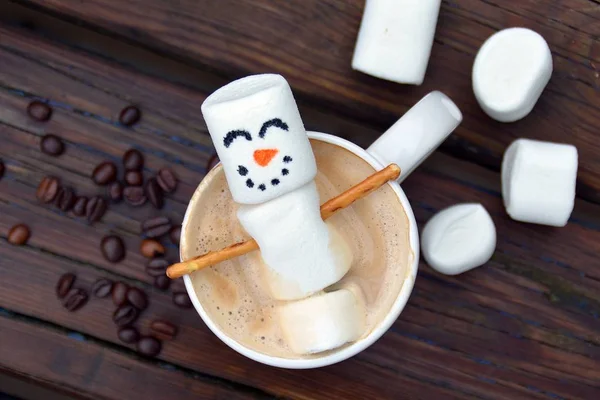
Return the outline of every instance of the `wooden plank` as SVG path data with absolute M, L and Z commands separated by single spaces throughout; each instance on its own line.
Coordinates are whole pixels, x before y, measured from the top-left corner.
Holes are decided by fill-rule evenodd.
M 0 371 L 20 376 L 26 375 L 39 383 L 80 398 L 99 399 L 165 398 L 188 399 L 208 398 L 237 399 L 264 399 L 272 397 L 255 390 L 229 386 L 225 383 L 190 374 L 177 369 L 135 356 L 128 352 L 104 346 L 77 333 L 25 321 L 3 313 L 0 317 L 0 330 L 2 337 L 0 344 Z
M 197 110 L 185 106 L 188 91 L 199 104 L 206 94 L 130 70 L 81 51 L 77 51 L 7 28 L 0 28 L 0 55 L 10 61 L 0 73 L 0 155 L 9 169 L 0 183 L 0 235 L 4 238 L 9 227 L 21 220 L 32 225 L 33 235 L 28 246 L 16 249 L 0 239 L 0 307 L 55 324 L 120 347 L 110 321 L 111 301 L 93 301 L 75 315 L 63 310 L 54 296 L 54 282 L 66 271 L 76 272 L 85 288 L 100 276 L 126 280 L 150 291 L 150 307 L 140 320 L 143 330 L 154 317 L 170 318 L 180 326 L 182 332 L 176 341 L 166 344 L 160 360 L 275 395 L 296 398 L 549 398 L 593 398 L 598 391 L 600 339 L 599 260 L 600 233 L 599 206 L 578 201 L 572 222 L 566 228 L 556 229 L 516 223 L 505 216 L 499 195 L 498 174 L 438 153 L 403 184 L 421 225 L 433 212 L 456 202 L 481 201 L 490 211 L 498 227 L 498 249 L 492 262 L 485 267 L 458 278 L 442 277 L 423 265 L 408 307 L 387 335 L 369 349 L 348 362 L 314 371 L 287 371 L 261 366 L 234 353 L 210 333 L 193 311 L 183 312 L 172 306 L 169 295 L 151 289 L 143 270 L 143 259 L 136 253 L 140 220 L 157 213 L 148 208 L 135 210 L 124 205 L 113 206 L 102 222 L 92 226 L 38 203 L 33 196 L 42 174 L 53 173 L 88 194 L 99 190 L 87 178 L 94 165 L 104 159 L 118 160 L 123 151 L 130 146 L 139 147 L 147 154 L 148 176 L 165 163 L 174 167 L 181 180 L 181 189 L 167 202 L 165 213 L 180 222 L 188 196 L 204 174 L 203 163 L 211 151 L 203 123 L 187 131 L 187 119 L 197 118 Z M 123 236 L 130 250 L 125 261 L 116 265 L 103 261 L 97 246 L 102 235 L 113 230 Z M 48 124 L 31 123 L 23 112 L 28 101 L 39 96 L 50 99 L 56 112 Z M 55 131 L 69 141 L 66 154 L 53 159 L 38 152 L 39 134 Z M 145 115 L 140 124 L 128 130 L 111 122 L 122 106 L 129 102 L 140 103 Z M 164 132 L 179 132 L 177 136 L 156 133 L 159 128 Z M 364 132 L 375 133 L 376 129 L 366 127 Z M 62 89 L 46 82 L 60 82 Z
M 600 203 L 600 162 L 596 127 L 600 124 L 600 71 L 600 19 L 597 2 L 590 0 L 570 0 L 566 1 L 536 0 L 504 2 L 496 0 L 464 0 L 444 1 L 440 15 L 435 42 L 425 84 L 420 87 L 403 86 L 375 79 L 351 70 L 350 63 L 364 1 L 316 0 L 280 2 L 267 1 L 143 1 L 113 2 L 109 0 L 87 0 L 83 2 L 67 2 L 59 0 L 18 0 L 22 4 L 38 8 L 113 34 L 197 66 L 217 71 L 232 78 L 265 71 L 274 71 L 284 74 L 302 97 L 354 117 L 375 123 L 382 129 L 388 126 L 428 91 L 439 89 L 455 100 L 465 115 L 465 120 L 445 145 L 445 149 L 498 170 L 503 150 L 513 139 L 520 137 L 571 143 L 578 147 L 580 158 L 578 194 L 586 199 Z M 555 72 L 549 85 L 531 116 L 515 124 L 496 123 L 483 114 L 472 95 L 470 73 L 474 55 L 483 41 L 495 31 L 510 26 L 525 26 L 540 32 L 547 40 L 553 52 Z

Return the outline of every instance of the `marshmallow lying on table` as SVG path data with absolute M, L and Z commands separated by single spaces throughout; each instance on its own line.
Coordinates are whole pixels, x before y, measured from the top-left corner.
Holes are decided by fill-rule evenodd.
M 421 250 L 426 261 L 434 270 L 447 275 L 456 275 L 485 264 L 492 256 L 496 246 L 496 233 L 495 226 L 489 214 L 481 204 L 460 204 L 445 209 L 434 215 L 426 224 L 421 235 Z
M 433 42 L 441 0 L 367 0 L 357 40 L 351 68 L 379 78 L 401 83 L 420 85 L 423 82 Z
M 350 287 L 331 292 L 319 294 L 306 299 L 288 303 L 278 309 L 284 336 L 292 351 L 298 354 L 311 354 L 333 349 L 360 338 L 365 330 L 366 309 L 360 290 L 356 287 Z
M 502 164 L 502 190 L 504 203 L 508 214 L 515 220 L 559 227 L 566 225 L 574 206 L 578 161 L 577 149 L 573 145 L 561 144 L 525 139 L 518 139 L 511 144 L 505 152 Z
M 509 28 L 496 33 L 489 38 L 481 47 L 476 57 L 473 68 L 472 77 L 473 88 L 477 101 L 485 112 L 491 117 L 501 122 L 511 122 L 521 119 L 530 113 L 550 79 L 553 67 L 551 52 L 546 42 L 540 34 L 525 28 Z

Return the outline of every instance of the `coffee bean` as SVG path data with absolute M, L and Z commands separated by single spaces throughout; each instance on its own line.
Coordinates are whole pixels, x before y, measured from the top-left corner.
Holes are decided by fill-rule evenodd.
M 129 303 L 141 311 L 147 308 L 148 305 L 148 301 L 146 293 L 140 289 L 135 287 L 130 287 L 127 293 L 127 299 Z
M 128 127 L 133 125 L 139 121 L 141 117 L 141 112 L 137 107 L 133 106 L 126 106 L 121 112 L 119 116 L 119 122 L 123 125 Z
M 107 297 L 111 294 L 113 286 L 113 282 L 111 280 L 104 278 L 100 279 L 98 279 L 94 284 L 92 290 L 92 291 L 96 297 L 101 298 L 105 298 Z
M 76 278 L 74 274 L 70 273 L 64 273 L 59 279 L 56 286 L 56 294 L 59 299 L 63 299 L 71 289 L 74 283 Z
M 38 187 L 36 193 L 37 198 L 44 203 L 51 203 L 56 197 L 60 185 L 58 179 L 53 177 L 48 176 L 43 178 Z
M 112 291 L 112 298 L 113 302 L 116 306 L 120 306 L 126 303 L 127 299 L 127 294 L 129 287 L 126 283 L 120 281 L 113 284 Z
M 111 235 L 103 238 L 101 242 L 101 250 L 103 255 L 105 259 L 113 263 L 116 263 L 124 259 L 126 252 L 125 246 L 123 240 L 119 237 L 115 235 Z
M 155 336 L 160 339 L 165 340 L 170 340 L 174 339 L 177 334 L 178 330 L 176 326 L 169 322 L 161 320 L 155 320 L 151 323 L 150 328 Z
M 141 206 L 146 203 L 147 199 L 144 193 L 144 189 L 140 186 L 126 186 L 123 192 L 124 198 L 127 203 L 135 207 Z
M 12 227 L 9 231 L 7 238 L 8 242 L 13 245 L 17 246 L 26 244 L 30 236 L 30 231 L 27 225 L 23 224 L 17 224 Z
M 133 306 L 129 304 L 124 304 L 115 310 L 113 314 L 113 321 L 118 327 L 122 327 L 130 325 L 136 321 L 139 315 L 139 311 Z
M 161 342 L 157 339 L 152 337 L 142 337 L 137 343 L 137 351 L 143 355 L 150 357 L 155 357 L 160 353 L 162 346 Z
M 106 211 L 107 207 L 106 200 L 102 197 L 98 196 L 94 196 L 87 201 L 86 208 L 86 214 L 87 218 L 90 223 L 96 222 L 100 220 Z
M 169 232 L 171 228 L 171 223 L 167 217 L 162 216 L 149 219 L 143 222 L 141 226 L 143 234 L 148 237 L 152 238 L 156 238 L 161 236 Z
M 172 280 L 165 275 L 160 275 L 155 277 L 154 281 L 154 285 L 157 289 L 165 291 L 169 288 L 171 281 Z
M 187 293 L 188 292 L 174 292 L 172 297 L 173 303 L 177 306 L 181 308 L 191 308 L 193 305 Z
M 164 204 L 164 195 L 162 190 L 160 186 L 154 178 L 148 180 L 145 186 L 145 192 L 147 197 L 156 209 L 161 209 Z
M 135 171 L 131 170 L 133 171 L 127 171 L 125 174 L 125 182 L 130 186 L 142 186 L 143 182 L 143 174 L 139 171 Z
M 137 329 L 133 327 L 125 327 L 118 330 L 118 339 L 125 343 L 130 344 L 136 343 L 139 339 L 139 333 Z
M 86 212 L 86 208 L 88 200 L 88 198 L 84 196 L 80 196 L 76 198 L 73 208 L 73 211 L 74 215 L 79 216 L 84 216 Z
M 215 152 L 209 159 L 206 166 L 206 171 L 207 173 L 213 169 L 220 161 L 218 156 Z
M 59 209 L 65 212 L 69 211 L 73 206 L 75 204 L 76 198 L 75 194 L 72 188 L 66 187 L 61 187 L 56 198 L 56 204 Z
M 182 226 L 178 225 L 174 227 L 173 227 L 170 232 L 170 238 L 173 243 L 177 245 L 181 244 L 180 243 L 181 231 L 181 227 Z
M 48 155 L 57 156 L 61 155 L 64 151 L 64 144 L 61 138 L 55 135 L 51 134 L 47 134 L 42 137 L 40 144 L 40 148 L 42 152 Z
M 4 174 L 5 168 L 5 166 L 2 160 L 0 158 L 0 180 L 1 180 Z
M 44 122 L 49 120 L 52 114 L 52 109 L 46 104 L 42 102 L 38 101 L 32 101 L 27 108 L 27 112 L 29 116 L 33 119 L 37 121 Z
M 142 153 L 135 149 L 129 149 L 123 156 L 123 164 L 126 170 L 130 170 L 141 171 L 144 165 L 144 159 Z
M 170 193 L 175 191 L 178 183 L 178 180 L 174 173 L 171 169 L 167 168 L 161 168 L 158 172 L 156 179 L 158 183 L 165 193 Z
M 152 258 L 164 255 L 165 249 L 163 245 L 159 242 L 155 240 L 151 239 L 144 239 L 141 243 L 140 247 L 140 251 L 143 256 L 147 258 Z
M 123 186 L 120 182 L 116 181 L 112 183 L 111 183 L 108 189 L 108 195 L 111 200 L 116 203 L 117 202 L 121 201 L 123 196 Z
M 167 267 L 169 266 L 169 262 L 167 260 L 160 258 L 154 258 L 147 263 L 146 269 L 146 273 L 151 276 L 155 277 L 160 276 L 164 276 L 166 272 Z
M 106 185 L 112 182 L 116 179 L 117 173 L 117 169 L 114 163 L 106 161 L 99 164 L 94 170 L 92 174 L 92 178 L 95 183 L 99 185 Z
M 87 292 L 82 289 L 78 288 L 71 288 L 68 292 L 65 298 L 64 297 L 63 305 L 68 311 L 73 312 L 79 309 L 88 302 L 88 296 Z

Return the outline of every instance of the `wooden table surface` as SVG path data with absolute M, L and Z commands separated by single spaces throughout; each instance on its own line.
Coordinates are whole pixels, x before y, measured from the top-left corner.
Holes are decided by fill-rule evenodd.
M 417 87 L 394 84 L 351 71 L 350 64 L 364 0 L 127 0 L 19 0 L 0 3 L 0 157 L 7 168 L 0 182 L 0 372 L 69 396 L 94 399 L 235 399 L 239 398 L 344 399 L 600 399 L 600 3 L 596 0 L 444 0 L 425 84 Z M 188 200 L 202 178 L 213 149 L 199 107 L 208 94 L 231 79 L 260 72 L 280 72 L 291 82 L 308 129 L 330 132 L 366 146 L 430 90 L 441 90 L 455 100 L 465 117 L 455 134 L 403 184 L 421 228 L 435 211 L 460 202 L 481 202 L 491 213 L 498 231 L 498 246 L 490 263 L 456 278 L 439 275 L 422 262 L 413 294 L 400 318 L 376 344 L 348 361 L 318 370 L 298 371 L 271 368 L 248 360 L 226 347 L 209 331 L 194 310 L 180 310 L 171 302 L 171 292 L 183 286 L 177 281 L 167 293 L 154 289 L 139 252 L 141 220 L 161 214 L 180 224 Z M 478 47 L 493 31 L 512 26 L 530 27 L 545 36 L 553 53 L 554 75 L 530 117 L 513 124 L 495 123 L 480 110 L 471 91 L 470 70 Z M 518 136 L 574 144 L 579 150 L 578 196 L 572 218 L 565 228 L 553 228 L 515 222 L 506 216 L 501 200 L 499 167 L 504 149 Z M 162 211 L 117 204 L 95 225 L 36 201 L 35 190 L 43 176 L 53 175 L 87 195 L 105 193 L 90 180 L 91 170 L 104 159 L 120 163 L 121 154 L 133 147 L 144 152 L 146 179 L 168 164 L 181 181 Z M 144 331 L 155 317 L 176 322 L 181 332 L 155 359 L 146 358 L 118 340 L 111 318 L 112 302 L 93 299 L 77 313 L 67 313 L 55 296 L 55 283 L 65 271 L 77 274 L 79 285 L 88 288 L 100 277 L 126 281 L 149 292 L 150 304 L 137 325 Z M 122 236 L 128 249 L 125 261 L 109 264 L 100 253 L 99 240 L 110 232 Z M 53 158 L 39 151 L 40 136 L 54 132 L 66 141 L 66 153 Z M 49 123 L 34 122 L 24 111 L 34 98 L 48 102 L 55 110 Z M 8 229 L 18 222 L 29 224 L 33 233 L 26 247 L 7 244 Z M 116 122 L 121 108 L 136 103 L 144 115 L 131 129 Z M 169 256 L 175 260 L 177 247 L 169 245 Z

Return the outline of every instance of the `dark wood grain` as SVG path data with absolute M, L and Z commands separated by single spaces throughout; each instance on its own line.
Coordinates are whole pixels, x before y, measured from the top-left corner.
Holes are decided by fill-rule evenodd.
M 119 343 L 111 321 L 111 301 L 94 299 L 74 315 L 63 310 L 54 294 L 54 283 L 63 272 L 75 272 L 81 285 L 88 288 L 99 277 L 122 279 L 150 292 L 150 306 L 142 315 L 138 326 L 144 331 L 156 316 L 179 324 L 179 338 L 166 344 L 157 361 L 211 382 L 224 391 L 231 385 L 240 395 L 275 396 L 304 399 L 355 398 L 446 398 L 540 398 L 591 399 L 600 394 L 600 260 L 600 206 L 579 200 L 570 224 L 560 229 L 515 223 L 505 215 L 499 192 L 499 177 L 496 172 L 438 153 L 403 184 L 421 226 L 436 210 L 456 203 L 479 201 L 490 211 L 498 230 L 498 248 L 490 264 L 459 277 L 443 277 L 422 264 L 414 292 L 404 312 L 388 333 L 368 350 L 341 364 L 312 371 L 288 371 L 263 366 L 242 357 L 222 344 L 204 325 L 194 310 L 183 311 L 173 306 L 169 294 L 152 289 L 139 253 L 139 223 L 149 216 L 166 214 L 176 223 L 181 221 L 187 200 L 202 177 L 212 148 L 198 109 L 207 93 L 148 75 L 81 50 L 54 43 L 18 29 L 0 27 L 0 59 L 6 60 L 0 71 L 0 156 L 8 168 L 0 184 L 0 307 L 8 311 L 10 327 L 19 316 L 26 316 L 23 331 L 46 332 L 39 323 L 81 333 L 93 344 L 126 359 L 123 363 L 139 363 L 133 352 Z M 110 208 L 104 219 L 92 227 L 82 220 L 38 203 L 33 195 L 41 177 L 53 173 L 85 195 L 103 192 L 88 179 L 95 165 L 106 159 L 118 162 L 123 152 L 133 146 L 146 154 L 146 178 L 164 165 L 170 165 L 181 179 L 177 192 L 168 198 L 164 211 L 156 212 L 149 206 L 137 209 L 121 204 Z M 125 261 L 112 265 L 102 258 L 98 245 L 103 235 L 114 231 L 123 237 L 129 250 Z M 20 363 L 16 370 L 40 380 L 48 380 L 77 388 L 79 375 L 53 378 L 48 361 L 38 368 Z M 52 120 L 45 124 L 29 121 L 24 110 L 29 100 L 39 98 L 50 101 L 55 110 Z M 66 153 L 55 159 L 39 152 L 39 136 L 50 131 L 66 139 Z M 33 234 L 26 247 L 8 246 L 5 233 L 15 222 L 28 222 Z M 141 122 L 129 130 L 115 122 L 123 105 L 138 104 L 144 113 Z M 93 351 L 67 352 L 63 363 L 88 365 L 95 360 Z M 361 125 L 359 142 L 376 135 L 378 126 Z M 348 119 L 330 115 L 330 126 L 352 126 Z M 309 126 L 319 126 L 314 109 L 303 114 Z M 167 378 L 157 381 L 156 393 L 164 393 Z M 97 396 L 118 398 L 113 392 Z M 170 256 L 175 258 L 176 248 L 170 246 Z M 144 381 L 131 378 L 136 386 Z M 181 387 L 191 384 L 182 378 Z M 58 340 L 49 332 L 50 342 Z
M 423 95 L 432 90 L 441 90 L 455 100 L 464 114 L 465 120 L 443 147 L 453 153 L 498 170 L 503 151 L 510 142 L 519 137 L 571 143 L 578 147 L 580 158 L 578 194 L 586 199 L 600 203 L 600 147 L 595 137 L 600 121 L 600 6 L 595 0 L 554 1 L 550 0 L 505 1 L 495 0 L 455 0 L 443 2 L 430 63 L 424 85 L 420 87 L 404 86 L 376 79 L 351 70 L 350 64 L 363 7 L 364 0 L 299 0 L 283 2 L 268 0 L 173 1 L 141 0 L 118 2 L 107 0 L 65 1 L 61 0 L 18 0 L 22 4 L 35 6 L 122 37 L 191 64 L 214 70 L 231 78 L 268 71 L 283 73 L 302 97 L 312 102 L 374 124 L 383 129 L 389 126 Z M 513 26 L 524 26 L 536 30 L 546 38 L 553 53 L 555 74 L 532 114 L 520 122 L 509 124 L 495 123 L 480 110 L 472 94 L 470 72 L 477 49 L 494 31 Z

